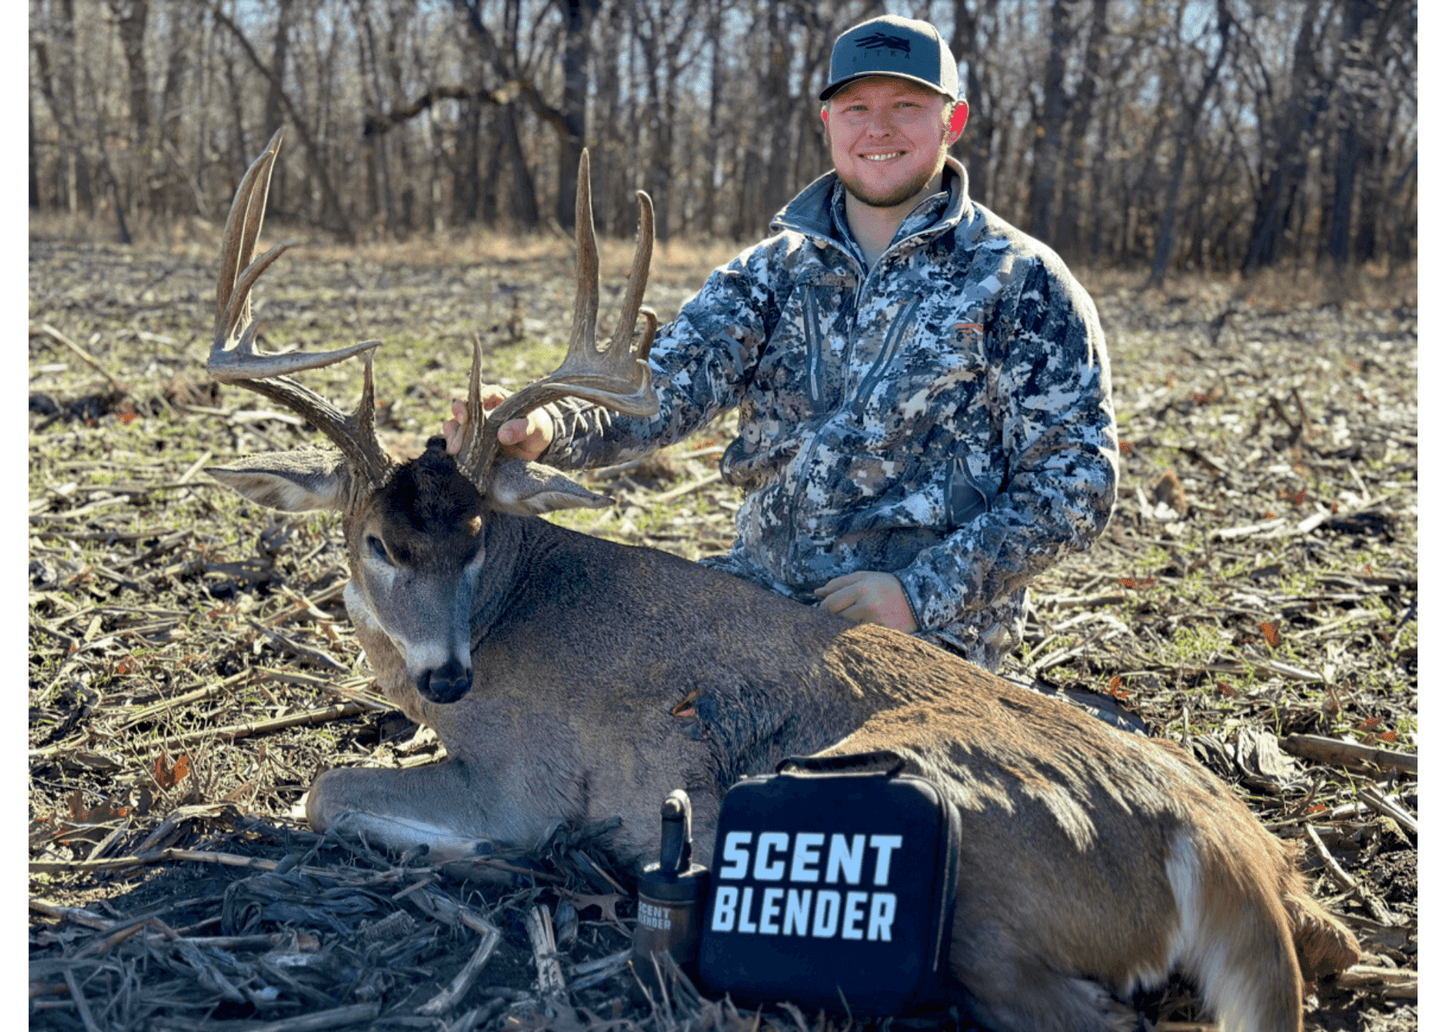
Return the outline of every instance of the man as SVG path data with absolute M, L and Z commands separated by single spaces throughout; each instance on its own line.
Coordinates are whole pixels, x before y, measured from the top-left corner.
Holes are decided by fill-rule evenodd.
M 774 219 L 771 236 L 716 271 L 657 338 L 650 359 L 661 410 L 649 419 L 622 417 L 579 403 L 560 403 L 503 426 L 498 438 L 509 454 L 572 470 L 610 464 L 680 440 L 727 409 L 739 409 L 739 433 L 720 460 L 723 478 L 745 491 L 732 551 L 702 562 L 859 622 L 875 622 L 918 635 L 993 671 L 1020 641 L 1028 582 L 1068 551 L 1087 549 L 1104 527 L 1115 503 L 1117 443 L 1104 338 L 1091 300 L 1055 254 L 968 198 L 966 171 L 946 154 L 967 121 L 967 104 L 958 97 L 957 64 L 936 29 L 928 23 L 886 15 L 851 28 L 836 41 L 821 115 L 834 169 L 811 184 Z

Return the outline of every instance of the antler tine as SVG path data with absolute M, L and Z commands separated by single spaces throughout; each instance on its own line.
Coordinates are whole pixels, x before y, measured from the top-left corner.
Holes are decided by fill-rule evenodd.
M 481 363 L 482 359 L 480 338 L 473 332 L 473 354 L 468 383 L 468 392 L 465 410 L 466 418 L 461 430 L 461 438 L 457 454 L 458 467 L 465 471 L 476 467 L 480 456 L 478 450 L 483 441 L 486 417 L 480 397 Z M 491 437 L 495 444 L 495 432 Z
M 639 190 L 636 194 L 639 205 L 639 226 L 632 267 L 629 274 L 628 289 L 622 300 L 619 317 L 611 340 L 630 339 L 634 331 L 637 318 L 642 309 L 642 301 L 649 275 L 654 237 L 654 215 L 653 204 L 647 192 Z M 644 341 L 639 344 L 637 357 L 644 362 L 650 352 L 653 333 L 647 331 Z M 656 320 L 654 315 L 649 321 L 650 326 L 655 332 Z
M 640 305 L 650 266 L 654 232 L 651 198 L 639 190 L 639 230 L 630 283 L 622 307 L 616 331 L 605 349 L 598 351 L 594 338 L 599 288 L 597 255 L 590 200 L 590 163 L 586 149 L 579 164 L 577 212 L 578 286 L 574 328 L 563 363 L 551 374 L 511 395 L 492 411 L 474 437 L 465 437 L 459 465 L 474 482 L 483 482 L 499 452 L 497 433 L 502 425 L 556 399 L 574 396 L 626 415 L 650 416 L 659 410 L 647 360 L 658 323 L 654 313 Z M 468 420 L 480 422 L 480 403 L 468 401 Z M 633 350 L 639 313 L 646 323 L 637 348 Z M 473 379 L 477 376 L 478 355 L 474 360 Z
M 568 356 L 580 348 L 595 349 L 596 324 L 599 304 L 600 284 L 599 262 L 590 191 L 590 155 L 585 147 L 580 157 L 577 179 L 575 214 L 577 246 L 576 270 L 577 286 L 573 328 L 568 348 Z
M 374 383 L 372 371 L 373 350 L 382 342 L 374 339 L 325 353 L 258 354 L 254 348 L 258 324 L 251 314 L 251 291 L 258 279 L 293 243 L 283 243 L 252 260 L 263 221 L 269 187 L 284 131 L 279 129 L 242 179 L 227 219 L 221 251 L 221 266 L 218 279 L 215 333 L 206 369 L 214 379 L 250 389 L 289 408 L 306 418 L 339 447 L 351 465 L 373 484 L 381 483 L 393 462 L 376 440 L 374 428 Z M 346 416 L 320 395 L 289 378 L 287 374 L 334 364 L 359 354 L 365 354 L 363 394 L 356 411 Z

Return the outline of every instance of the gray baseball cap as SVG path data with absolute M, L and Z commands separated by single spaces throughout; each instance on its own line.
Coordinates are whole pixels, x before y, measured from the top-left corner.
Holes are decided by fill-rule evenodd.
M 828 84 L 819 96 L 824 102 L 849 82 L 870 75 L 887 75 L 906 79 L 936 90 L 951 100 L 959 97 L 958 65 L 936 28 L 928 22 L 887 15 L 861 23 L 840 35 L 833 47 Z

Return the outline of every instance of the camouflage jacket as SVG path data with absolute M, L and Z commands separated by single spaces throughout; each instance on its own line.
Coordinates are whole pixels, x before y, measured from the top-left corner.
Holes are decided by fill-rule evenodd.
M 732 553 L 705 562 L 807 603 L 829 579 L 859 570 L 892 571 L 900 580 L 921 636 L 951 645 L 985 668 L 996 669 L 1021 638 L 1027 583 L 1066 550 L 1085 550 L 1106 525 L 1114 505 L 1118 457 L 1105 342 L 1092 301 L 1053 252 L 969 199 L 964 169 L 950 158 L 943 191 L 916 207 L 872 270 L 847 229 L 842 188 L 831 172 L 811 184 L 773 220 L 773 235 L 716 271 L 658 336 L 650 358 L 661 411 L 649 419 L 623 418 L 586 405 L 564 403 L 553 410 L 556 437 L 542 461 L 572 469 L 610 464 L 677 441 L 728 409 L 739 409 L 739 432 L 721 459 L 722 476 L 744 491 Z

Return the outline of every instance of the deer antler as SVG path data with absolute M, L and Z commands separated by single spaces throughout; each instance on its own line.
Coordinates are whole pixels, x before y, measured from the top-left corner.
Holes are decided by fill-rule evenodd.
M 278 130 L 242 179 L 228 217 L 222 247 L 214 340 L 206 368 L 212 377 L 259 393 L 303 416 L 338 446 L 352 468 L 374 486 L 382 484 L 394 463 L 376 439 L 374 425 L 373 351 L 382 341 L 370 340 L 325 353 L 260 354 L 254 349 L 258 322 L 251 316 L 251 290 L 259 278 L 294 242 L 282 243 L 252 261 L 263 220 L 271 177 L 284 130 Z M 362 399 L 354 412 L 346 416 L 321 396 L 286 375 L 333 364 L 359 354 L 366 355 Z
M 459 468 L 475 483 L 484 483 L 499 452 L 497 433 L 502 425 L 551 401 L 566 397 L 578 397 L 626 415 L 648 416 L 659 410 L 647 360 L 658 324 L 656 314 L 641 305 L 650 266 L 654 232 L 652 202 L 645 192 L 637 191 L 640 208 L 638 239 L 627 289 L 612 338 L 603 350 L 596 346 L 596 325 L 600 287 L 598 257 L 590 194 L 590 158 L 584 148 L 579 165 L 576 207 L 577 245 L 577 288 L 573 329 L 565 359 L 554 372 L 508 397 L 488 415 L 484 415 L 480 400 L 480 346 L 475 344 L 466 411 L 467 419 L 458 457 Z M 646 320 L 634 354 L 632 346 L 639 313 Z

